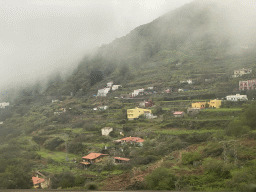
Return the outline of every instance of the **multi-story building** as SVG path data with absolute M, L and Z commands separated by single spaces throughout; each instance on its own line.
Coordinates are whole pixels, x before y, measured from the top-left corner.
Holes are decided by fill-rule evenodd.
M 256 86 L 256 79 L 252 79 L 254 80 L 240 81 L 239 82 L 239 90 L 244 90 L 242 91 L 247 90 L 255 90 Z
M 102 88 L 104 89 L 99 89 L 98 92 L 97 96 L 105 96 L 103 97 L 107 96 L 107 95 L 110 90 L 110 88 Z
M 147 113 L 151 113 L 151 110 L 147 109 L 137 108 L 137 107 L 134 109 L 127 109 L 127 116 L 128 120 L 133 120 L 137 118 L 141 115 L 145 115 Z

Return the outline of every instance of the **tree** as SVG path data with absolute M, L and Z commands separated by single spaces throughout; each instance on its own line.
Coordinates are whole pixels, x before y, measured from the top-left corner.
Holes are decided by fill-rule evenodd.
M 102 79 L 103 81 L 103 73 L 101 71 L 97 70 L 93 70 L 92 72 L 91 70 L 90 77 L 90 85 L 92 86 L 97 83 L 101 81 Z
M 254 102 L 249 106 L 248 106 L 247 110 L 246 108 L 244 113 L 245 121 L 246 125 L 247 125 L 253 130 L 255 130 L 256 128 L 256 118 L 255 120 L 256 114 L 256 102 Z
M 162 167 L 158 167 L 160 168 L 155 169 L 151 175 L 146 176 L 146 184 L 149 189 L 154 190 L 171 190 L 175 189 L 175 181 L 178 179 L 167 169 Z
M 28 172 L 24 172 L 24 171 L 20 165 L 16 165 L 18 166 L 7 166 L 7 167 L 4 173 L 0 173 L 0 184 L 1 188 L 8 189 L 30 189 L 33 185 L 31 178 L 31 177 Z

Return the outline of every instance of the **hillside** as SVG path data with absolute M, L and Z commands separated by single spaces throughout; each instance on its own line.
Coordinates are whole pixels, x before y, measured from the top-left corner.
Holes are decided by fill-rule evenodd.
M 234 191 L 249 191 L 255 188 L 256 145 L 255 140 L 256 129 L 255 112 L 256 103 L 254 99 L 256 95 L 255 87 L 250 90 L 239 90 L 239 81 L 255 79 L 256 75 L 254 44 L 248 44 L 248 48 L 243 48 L 227 34 L 228 28 L 228 19 L 217 4 L 206 4 L 195 1 L 160 17 L 150 23 L 138 27 L 125 36 L 117 39 L 110 44 L 102 46 L 95 55 L 85 57 L 72 74 L 64 79 L 58 74 L 49 78 L 45 90 L 40 83 L 24 88 L 17 93 L 6 95 L 7 106 L 0 109 L 0 189 L 33 188 L 32 176 L 36 176 L 39 170 L 42 174 L 43 179 L 52 181 L 46 187 L 56 189 L 145 190 Z M 234 69 L 250 68 L 253 72 L 233 78 Z M 238 94 L 247 96 L 248 100 L 227 101 L 225 96 Z M 202 102 L 203 108 L 190 113 L 192 103 Z M 101 130 L 106 127 L 114 130 L 107 136 L 103 135 Z M 110 91 L 104 96 L 100 95 L 100 89 L 109 87 Z M 134 113 L 151 109 L 152 116 Z M 129 120 L 128 109 L 132 109 L 132 115 L 136 116 L 134 120 Z M 213 107 L 211 103 L 221 100 L 221 105 Z M 174 111 L 183 112 L 175 118 Z M 115 90 L 112 85 L 121 85 Z M 95 158 L 99 153 L 106 154 L 101 156 Z M 134 109 L 140 105 L 141 109 Z

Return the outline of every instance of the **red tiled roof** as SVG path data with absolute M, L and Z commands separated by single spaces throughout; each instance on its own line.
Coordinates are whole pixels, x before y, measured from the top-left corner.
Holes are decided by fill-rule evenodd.
M 126 158 L 117 157 L 113 157 L 114 159 L 119 160 L 126 161 L 130 161 L 130 159 Z
M 172 114 L 176 115 L 180 115 L 184 113 L 184 112 L 177 111 Z
M 128 137 L 124 138 L 120 139 L 120 140 L 128 142 L 130 141 L 131 143 L 131 141 L 136 142 L 144 142 L 144 139 L 137 137 Z
M 91 159 L 89 160 L 95 159 L 103 155 L 107 155 L 109 154 L 95 153 L 91 153 L 86 156 L 82 157 L 84 159 Z
M 37 177 L 32 177 L 32 180 L 34 185 L 42 183 L 46 180 L 45 179 Z

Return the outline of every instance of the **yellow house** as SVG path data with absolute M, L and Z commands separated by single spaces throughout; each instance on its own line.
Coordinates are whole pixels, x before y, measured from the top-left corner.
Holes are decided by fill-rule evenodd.
M 210 102 L 200 102 L 192 103 L 192 108 L 201 108 L 201 109 L 206 107 L 206 103 L 207 104 L 209 105 L 209 107 L 216 108 L 220 108 L 221 104 L 221 100 L 210 100 Z
M 221 104 L 221 100 L 210 100 L 209 105 L 209 107 L 220 108 Z
M 127 109 L 127 116 L 128 120 L 132 120 L 139 117 L 141 115 L 147 113 L 151 113 L 151 110 L 147 109 L 137 108 L 137 107 L 134 109 Z
M 192 103 L 192 108 L 205 108 L 207 102 L 195 102 L 197 103 Z

